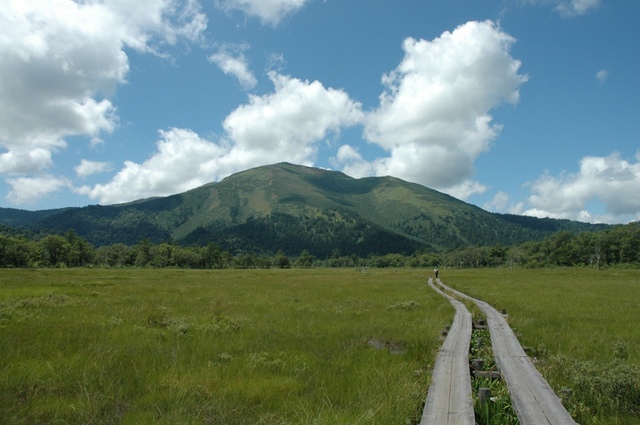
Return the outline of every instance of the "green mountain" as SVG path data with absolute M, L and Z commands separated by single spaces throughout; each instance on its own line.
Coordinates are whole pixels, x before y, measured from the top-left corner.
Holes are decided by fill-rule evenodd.
M 108 206 L 97 205 L 40 212 L 0 209 L 0 224 L 29 228 L 33 230 L 65 232 L 70 229 L 97 246 L 119 243 L 131 245 L 145 239 L 157 243 L 169 240 L 185 245 L 205 245 L 212 242 L 231 252 L 275 253 L 278 249 L 295 256 L 305 249 L 315 256 L 326 257 L 338 249 L 342 255 L 359 254 L 411 253 L 419 249 L 439 250 L 472 245 L 514 245 L 530 240 L 539 240 L 559 230 L 598 230 L 603 227 L 564 220 L 540 219 L 491 213 L 429 188 L 391 177 L 351 178 L 343 173 L 285 163 L 251 169 L 235 174 L 217 183 L 211 183 L 181 194 Z

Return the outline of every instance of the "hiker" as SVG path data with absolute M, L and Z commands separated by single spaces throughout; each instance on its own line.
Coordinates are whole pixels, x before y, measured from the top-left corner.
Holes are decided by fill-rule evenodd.
M 437 278 L 438 280 L 438 276 L 439 270 L 438 272 L 438 267 L 435 267 L 434 272 L 436 280 Z

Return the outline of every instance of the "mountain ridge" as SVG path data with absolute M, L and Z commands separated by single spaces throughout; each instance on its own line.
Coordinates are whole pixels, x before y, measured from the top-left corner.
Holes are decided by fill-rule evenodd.
M 249 169 L 179 194 L 138 200 L 121 204 L 103 206 L 99 205 L 34 212 L 0 208 L 0 224 L 43 231 L 65 232 L 70 229 L 97 246 L 121 243 L 132 245 L 144 239 L 157 243 L 170 240 L 183 245 L 205 245 L 212 242 L 233 252 L 255 252 L 274 253 L 279 250 L 292 255 L 307 250 L 317 256 L 329 256 L 335 249 L 345 254 L 411 253 L 417 250 L 431 250 L 438 251 L 470 245 L 510 245 L 541 239 L 558 230 L 581 231 L 604 230 L 607 226 L 575 222 L 491 213 L 435 190 L 390 176 L 355 179 L 340 172 L 286 163 L 279 163 Z

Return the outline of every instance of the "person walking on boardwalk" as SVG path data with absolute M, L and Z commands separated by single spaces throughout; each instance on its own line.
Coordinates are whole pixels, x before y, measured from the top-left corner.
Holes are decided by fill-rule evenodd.
M 439 271 L 438 272 L 438 267 L 436 266 L 434 270 L 435 278 L 438 279 L 438 275 Z

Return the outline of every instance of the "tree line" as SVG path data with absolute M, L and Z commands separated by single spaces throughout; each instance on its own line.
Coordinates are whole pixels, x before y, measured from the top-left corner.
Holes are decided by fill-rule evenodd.
M 325 257 L 316 257 L 304 248 L 296 256 L 286 255 L 281 249 L 274 254 L 223 250 L 213 242 L 202 246 L 182 246 L 170 241 L 155 244 L 145 239 L 133 245 L 118 243 L 99 247 L 95 247 L 70 229 L 66 233 L 30 237 L 7 228 L 0 229 L 0 267 L 166 267 L 200 269 L 243 268 L 337 267 L 414 267 L 418 268 L 435 266 L 464 268 L 475 267 L 522 267 L 529 268 L 562 266 L 611 267 L 615 266 L 640 267 L 640 223 L 636 222 L 598 232 L 578 232 L 560 231 L 541 241 L 528 242 L 510 247 L 496 246 L 463 247 L 442 252 L 419 250 L 410 255 L 390 253 L 382 254 L 370 253 L 365 256 L 354 253 L 343 253 L 337 248 Z

